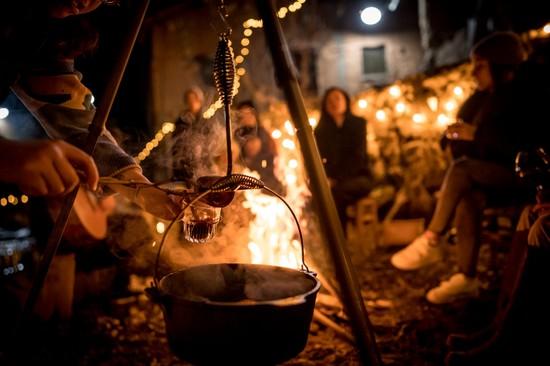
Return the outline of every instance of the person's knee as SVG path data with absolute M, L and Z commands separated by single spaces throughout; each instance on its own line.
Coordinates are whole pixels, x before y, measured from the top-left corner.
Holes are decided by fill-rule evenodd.
M 472 183 L 470 176 L 470 172 L 471 166 L 467 160 L 460 160 L 452 163 L 446 175 L 444 183 L 442 188 L 447 189 L 454 191 L 462 191 L 471 187 Z
M 461 159 L 454 161 L 449 168 L 449 176 L 456 178 L 464 177 L 468 176 L 472 165 L 470 161 L 467 159 Z

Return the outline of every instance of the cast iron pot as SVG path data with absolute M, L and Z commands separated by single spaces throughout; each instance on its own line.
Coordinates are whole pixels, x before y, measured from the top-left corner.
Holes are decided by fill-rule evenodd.
M 170 348 L 181 359 L 199 365 L 274 365 L 294 357 L 305 348 L 317 294 L 320 288 L 320 282 L 310 273 L 277 266 L 231 263 L 223 263 L 198 266 L 175 272 L 163 277 L 158 286 L 149 289 L 153 299 L 162 305 Z

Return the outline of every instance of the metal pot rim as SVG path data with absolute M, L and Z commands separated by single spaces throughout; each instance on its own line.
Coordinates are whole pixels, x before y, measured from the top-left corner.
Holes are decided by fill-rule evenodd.
M 195 266 L 173 272 L 166 275 L 161 278 L 158 289 L 162 297 L 168 296 L 180 302 L 184 302 L 203 306 L 222 307 L 233 307 L 238 308 L 245 307 L 274 306 L 281 307 L 298 305 L 306 302 L 307 298 L 312 295 L 317 293 L 320 289 L 321 283 L 312 272 L 285 267 L 272 265 L 244 263 L 214 263 L 196 266 Z M 254 267 L 265 267 L 278 268 L 303 274 L 315 282 L 315 284 L 312 289 L 302 294 L 279 299 L 258 301 L 242 303 L 236 302 L 230 302 L 203 300 L 194 300 L 181 296 L 175 295 L 166 291 L 162 288 L 163 282 L 168 278 L 177 274 L 194 268 L 210 266 L 218 266 L 221 265 L 242 265 Z

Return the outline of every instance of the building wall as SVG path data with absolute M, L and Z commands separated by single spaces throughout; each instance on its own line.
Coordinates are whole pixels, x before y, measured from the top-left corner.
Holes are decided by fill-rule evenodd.
M 348 33 L 333 33 L 319 51 L 317 63 L 319 89 L 322 91 L 331 86 L 340 86 L 352 94 L 356 93 L 372 85 L 389 83 L 394 80 L 409 76 L 417 72 L 422 58 L 422 51 L 419 36 L 415 31 L 398 33 L 375 35 L 364 35 Z M 363 47 L 378 47 L 385 46 L 386 71 L 385 75 L 363 75 Z
M 166 121 L 172 121 L 176 118 L 183 107 L 183 94 L 186 89 L 192 86 L 199 86 L 205 93 L 205 103 L 211 102 L 217 95 L 213 85 L 210 62 L 215 52 L 217 41 L 217 33 L 204 24 L 204 19 L 208 19 L 204 14 L 198 13 L 183 17 L 173 17 L 162 22 L 157 22 L 152 29 L 151 71 L 152 75 L 153 101 L 153 113 L 155 117 L 157 127 Z M 204 76 L 204 69 L 208 69 L 209 73 Z
M 416 31 L 374 35 L 333 32 L 320 25 L 309 29 L 296 19 L 291 17 L 282 22 L 283 29 L 291 51 L 295 54 L 301 54 L 296 64 L 305 97 L 315 101 L 326 88 L 335 85 L 340 86 L 353 94 L 363 90 L 372 85 L 362 71 L 362 57 L 363 47 L 373 47 L 384 45 L 387 65 L 387 73 L 376 79 L 376 83 L 382 84 L 391 82 L 396 79 L 406 77 L 417 72 L 422 56 L 419 37 Z M 154 119 L 157 128 L 162 122 L 175 119 L 182 107 L 182 96 L 185 89 L 192 85 L 200 86 L 205 92 L 207 105 L 218 96 L 212 84 L 211 67 L 207 62 L 212 60 L 216 49 L 217 37 L 215 30 L 204 26 L 204 19 L 208 19 L 208 15 L 199 12 L 183 17 L 170 16 L 156 23 L 152 28 L 151 45 L 152 43 L 151 81 Z M 246 73 L 241 79 L 241 88 L 235 102 L 246 99 L 253 99 L 261 111 L 266 110 L 273 101 L 283 97 L 274 77 L 274 69 L 270 53 L 265 43 L 263 30 L 255 30 L 251 38 L 250 53 L 243 65 L 246 69 Z M 234 31 L 235 50 L 238 54 L 240 47 L 238 43 L 241 36 L 242 19 L 232 19 L 234 23 Z M 201 56 L 204 62 L 196 59 Z

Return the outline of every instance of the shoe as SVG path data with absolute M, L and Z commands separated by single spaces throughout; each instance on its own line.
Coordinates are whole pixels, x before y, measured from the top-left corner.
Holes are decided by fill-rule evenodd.
M 433 245 L 430 244 L 430 239 L 424 234 L 421 235 L 405 248 L 394 254 L 391 258 L 391 262 L 393 266 L 401 270 L 415 270 L 433 263 L 440 261 L 442 258 L 442 251 L 439 244 Z
M 472 279 L 467 277 L 461 273 L 457 273 L 448 280 L 446 281 L 442 281 L 438 287 L 432 289 L 427 293 L 426 298 L 431 304 L 444 304 L 452 302 L 459 299 L 477 297 L 479 294 L 479 282 L 476 278 Z

